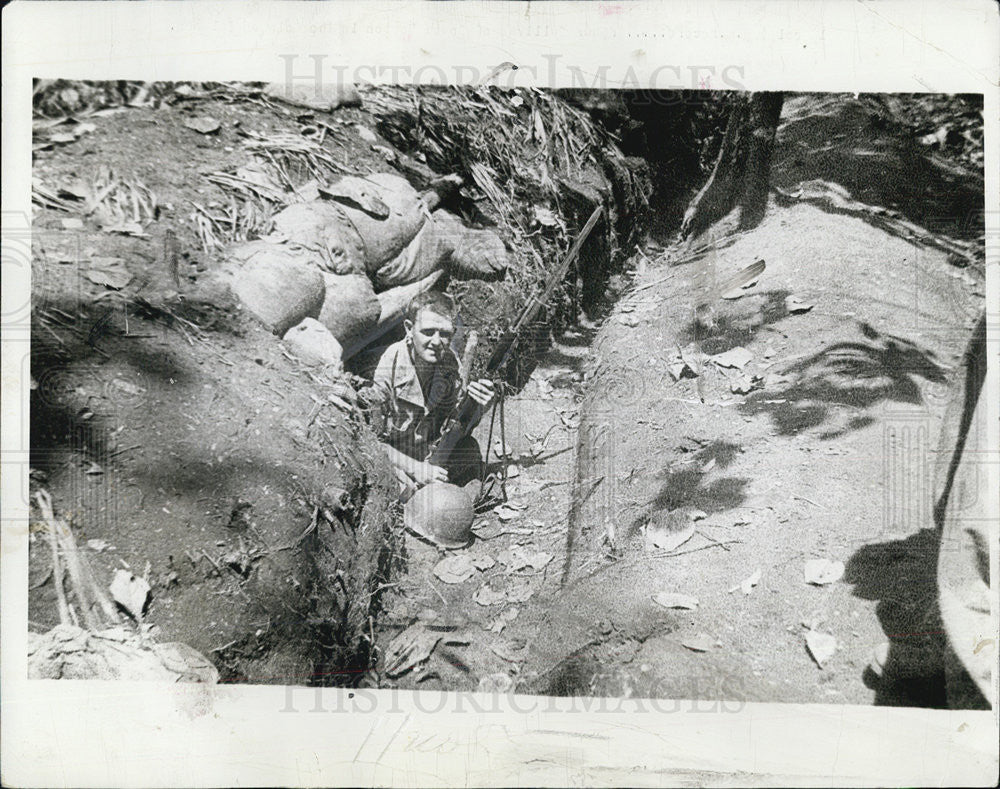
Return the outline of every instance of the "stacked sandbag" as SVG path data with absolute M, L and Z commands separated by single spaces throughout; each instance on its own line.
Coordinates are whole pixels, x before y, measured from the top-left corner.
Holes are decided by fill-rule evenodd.
M 381 265 L 372 275 L 376 289 L 381 292 L 386 290 L 415 282 L 444 267 L 447 259 L 448 251 L 442 248 L 441 240 L 435 232 L 435 222 L 427 219 L 409 244 L 400 251 L 398 255 Z
M 332 81 L 311 81 L 304 83 L 297 83 L 292 80 L 283 82 L 269 83 L 264 90 L 264 95 L 296 107 L 322 111 L 331 111 L 344 106 L 361 106 L 361 99 L 359 93 L 353 85 Z
M 240 244 L 230 250 L 229 270 L 233 289 L 246 308 L 277 334 L 284 335 L 310 317 L 318 321 L 342 347 L 345 360 L 393 322 L 399 322 L 401 301 L 430 287 L 445 270 L 460 279 L 501 277 L 507 266 L 507 249 L 493 231 L 467 228 L 458 217 L 443 210 L 431 211 L 439 199 L 433 191 L 423 198 L 402 176 L 380 172 L 363 178 L 347 176 L 317 190 L 323 199 L 296 202 L 275 215 L 273 232 L 265 239 Z
M 231 250 L 225 273 L 228 283 L 245 308 L 261 321 L 267 328 L 276 334 L 282 335 L 308 317 L 318 318 L 324 303 L 326 289 L 322 273 L 310 256 L 286 246 L 262 240 L 242 244 Z
M 494 279 L 504 274 L 508 264 L 508 252 L 502 240 L 490 230 L 468 228 L 454 215 L 444 210 L 438 210 L 433 212 L 407 247 L 395 258 L 382 265 L 374 274 L 376 290 L 380 291 L 417 282 L 442 269 L 458 279 Z
M 504 243 L 496 233 L 488 229 L 475 229 L 466 227 L 459 218 L 444 210 L 439 210 L 433 214 L 435 233 L 440 240 L 438 243 L 450 274 L 459 279 L 480 279 L 489 280 L 503 276 L 509 264 L 508 252 Z
M 270 240 L 283 243 L 295 250 L 300 250 L 316 258 L 317 265 L 330 273 L 341 275 L 365 273 L 367 255 L 364 242 L 351 219 L 337 203 L 321 200 L 295 203 L 280 211 L 273 219 L 274 229 Z
M 306 365 L 338 369 L 342 367 L 343 348 L 334 335 L 320 322 L 312 318 L 307 318 L 287 331 L 282 339 L 289 351 Z
M 380 317 L 381 305 L 369 279 L 363 275 L 353 274 L 341 276 L 323 273 L 325 296 L 318 319 L 340 343 L 345 350 L 352 350 L 374 331 Z
M 373 276 L 382 265 L 398 256 L 423 227 L 427 214 L 427 208 L 420 195 L 404 177 L 388 173 L 375 173 L 364 178 L 345 176 L 320 191 L 342 209 L 364 242 L 366 271 Z

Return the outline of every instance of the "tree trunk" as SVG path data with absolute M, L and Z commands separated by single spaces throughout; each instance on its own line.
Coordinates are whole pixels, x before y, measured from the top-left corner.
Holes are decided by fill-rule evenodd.
M 748 159 L 744 170 L 743 189 L 740 199 L 741 212 L 740 217 L 740 229 L 747 229 L 757 226 L 763 218 L 766 210 L 771 162 L 777 127 L 783 104 L 783 92 L 764 92 L 752 95 L 750 104 Z
M 759 92 L 736 98 L 717 159 L 710 178 L 691 202 L 686 212 L 681 228 L 681 238 L 694 238 L 735 208 L 740 208 L 740 230 L 756 226 L 763 218 L 766 208 L 771 158 L 777 126 L 783 103 L 783 92 Z

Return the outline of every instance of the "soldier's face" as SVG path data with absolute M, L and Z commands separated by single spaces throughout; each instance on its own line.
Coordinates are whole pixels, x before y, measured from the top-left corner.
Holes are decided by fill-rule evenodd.
M 444 359 L 450 345 L 454 330 L 454 325 L 450 319 L 427 309 L 419 310 L 414 323 L 408 320 L 404 322 L 404 326 L 412 342 L 414 353 L 417 359 L 427 364 L 435 364 Z

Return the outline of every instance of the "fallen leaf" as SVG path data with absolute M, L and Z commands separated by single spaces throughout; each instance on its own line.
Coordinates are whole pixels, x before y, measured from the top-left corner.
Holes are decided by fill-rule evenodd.
M 72 217 L 61 219 L 61 224 L 63 228 L 69 230 L 81 229 L 85 226 L 81 218 Z
M 659 592 L 652 597 L 654 602 L 666 608 L 672 608 L 694 610 L 698 607 L 698 599 L 690 595 L 672 592 Z
M 534 591 L 531 587 L 527 578 L 513 577 L 510 582 L 506 590 L 506 600 L 512 603 L 521 603 L 525 602 L 533 595 Z
M 759 582 L 762 576 L 760 569 L 757 570 L 741 582 L 737 586 L 731 587 L 728 591 L 732 593 L 739 589 L 745 594 L 747 595 L 751 594 L 752 590 Z
M 484 584 L 473 594 L 472 599 L 478 604 L 484 606 L 496 605 L 507 601 L 507 595 L 505 590 L 498 590 L 491 588 L 489 584 Z
M 479 570 L 483 571 L 491 568 L 496 564 L 496 560 L 492 556 L 486 555 L 476 556 L 471 559 L 473 565 Z
M 701 468 L 702 473 L 706 473 L 710 471 L 715 467 L 717 462 L 715 458 L 710 458 Z
M 119 258 L 107 257 L 96 257 L 91 259 L 89 268 L 84 272 L 86 277 L 92 282 L 116 290 L 120 290 L 129 284 L 133 278 L 132 274 L 127 269 L 123 260 Z
M 424 663 L 431 655 L 443 636 L 442 632 L 430 630 L 424 622 L 418 621 L 404 630 L 389 644 L 384 657 L 386 675 L 391 678 L 397 677 Z
M 730 391 L 736 394 L 747 394 L 757 389 L 762 388 L 763 384 L 763 379 L 758 376 L 751 376 L 744 374 L 739 376 L 730 382 Z
M 202 134 L 212 134 L 216 132 L 220 129 L 221 125 L 219 121 L 209 116 L 200 116 L 185 121 L 184 126 Z
M 506 566 L 508 572 L 514 572 L 529 566 L 536 571 L 542 569 L 554 558 L 552 554 L 542 551 L 534 551 L 523 546 L 516 545 L 498 554 L 497 560 Z
M 143 612 L 147 603 L 151 587 L 145 580 L 123 569 L 116 569 L 109 590 L 114 600 L 123 608 L 137 621 L 141 621 Z
M 99 553 L 107 550 L 110 546 L 104 539 L 89 539 L 86 543 L 87 547 Z
M 804 313 L 810 311 L 814 305 L 804 302 L 794 295 L 788 295 L 785 300 L 785 306 L 787 311 L 792 314 Z
M 516 619 L 519 613 L 519 609 L 515 607 L 504 609 L 492 622 L 485 626 L 486 630 L 499 634 L 505 629 L 505 627 Z
M 78 136 L 73 133 L 56 133 L 49 135 L 48 140 L 50 143 L 63 144 L 74 142 Z
M 835 652 L 837 647 L 836 638 L 830 634 L 809 630 L 806 634 L 805 638 L 807 649 L 814 660 L 820 668 L 832 657 Z
M 804 580 L 808 583 L 816 585 L 824 585 L 832 583 L 840 579 L 843 575 L 845 571 L 845 565 L 839 561 L 833 561 L 826 559 L 813 559 L 806 562 L 804 568 Z
M 457 584 L 469 580 L 477 571 L 472 559 L 465 553 L 453 555 L 442 560 L 433 568 L 433 572 L 442 582 L 450 584 Z
M 710 650 L 715 643 L 715 639 L 709 635 L 704 633 L 700 633 L 695 635 L 687 637 L 681 641 L 683 646 L 693 651 L 704 652 Z
M 738 346 L 723 353 L 717 354 L 710 357 L 710 361 L 721 367 L 741 369 L 753 358 L 752 353 L 742 346 Z
M 520 511 L 511 509 L 505 505 L 503 505 L 495 509 L 497 517 L 502 523 L 520 517 L 521 513 Z
M 100 465 L 95 462 L 91 462 L 90 466 L 84 471 L 85 474 L 90 475 L 100 475 L 104 473 L 103 469 Z

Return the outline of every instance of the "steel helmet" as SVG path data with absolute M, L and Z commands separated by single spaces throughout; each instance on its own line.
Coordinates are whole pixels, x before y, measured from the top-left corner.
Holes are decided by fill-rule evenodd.
M 435 481 L 419 489 L 404 505 L 404 526 L 418 535 L 445 548 L 460 548 L 468 544 L 472 537 L 471 527 L 474 519 L 474 504 L 471 496 L 462 488 L 449 483 Z

